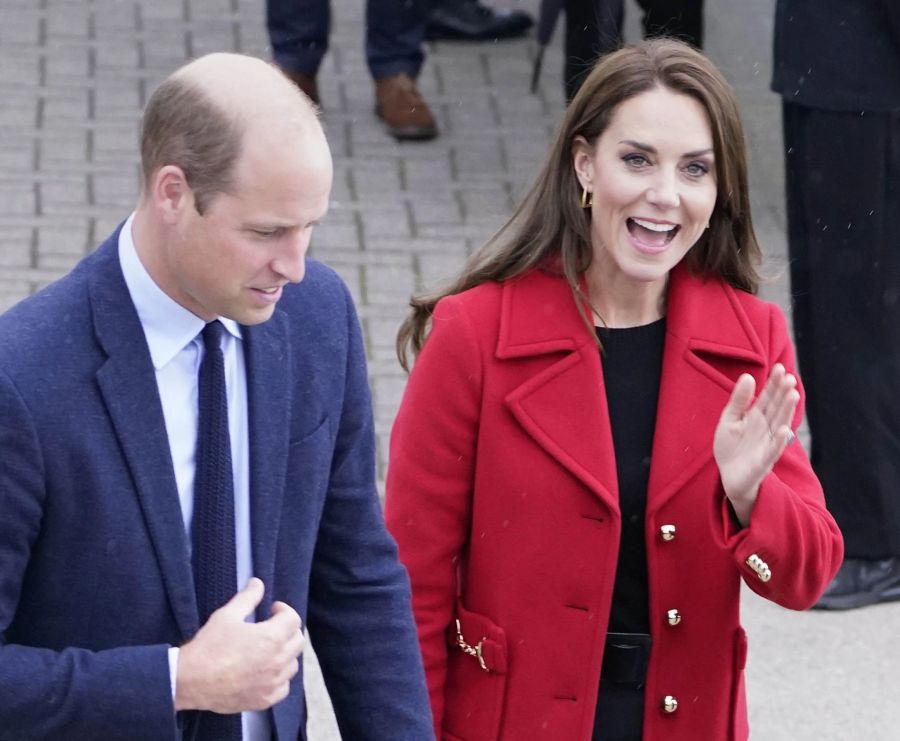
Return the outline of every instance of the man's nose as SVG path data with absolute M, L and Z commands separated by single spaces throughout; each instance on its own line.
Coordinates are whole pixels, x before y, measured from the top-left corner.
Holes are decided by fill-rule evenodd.
M 287 235 L 278 246 L 278 253 L 272 263 L 273 270 L 291 283 L 298 283 L 303 279 L 305 272 L 305 257 L 309 246 L 311 229 L 304 229 Z

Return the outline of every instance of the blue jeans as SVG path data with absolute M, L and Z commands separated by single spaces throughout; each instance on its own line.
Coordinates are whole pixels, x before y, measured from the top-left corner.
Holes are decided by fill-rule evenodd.
M 422 47 L 427 17 L 428 0 L 367 0 L 365 50 L 370 72 L 375 79 L 404 73 L 416 78 L 424 60 Z M 275 63 L 284 69 L 314 76 L 327 50 L 330 25 L 330 10 L 328 0 L 266 0 L 267 26 Z

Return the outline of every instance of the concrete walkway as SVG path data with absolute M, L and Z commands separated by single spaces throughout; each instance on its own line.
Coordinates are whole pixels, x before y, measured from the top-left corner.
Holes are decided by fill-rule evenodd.
M 431 143 L 398 145 L 386 136 L 372 112 L 372 91 L 363 56 L 362 1 L 334 0 L 332 48 L 320 76 L 326 126 L 335 157 L 336 176 L 331 213 L 315 235 L 314 255 L 334 266 L 348 282 L 357 301 L 367 340 L 379 446 L 379 473 L 383 477 L 389 430 L 405 381 L 393 355 L 394 334 L 411 291 L 445 277 L 501 223 L 538 168 L 562 109 L 560 32 L 549 50 L 539 94 L 527 93 L 534 41 L 430 45 L 420 85 L 439 118 L 443 136 Z M 230 50 L 268 57 L 262 0 L 0 0 L 0 311 L 64 273 L 128 214 L 138 193 L 137 131 L 140 112 L 152 87 L 186 59 L 209 51 Z M 893 741 L 900 738 L 900 665 L 892 641 L 900 625 L 900 603 L 847 614 L 789 613 L 748 593 L 743 612 L 751 643 L 748 682 L 753 738 L 768 741 Z M 786 278 L 779 102 L 768 90 L 773 0 L 719 0 L 707 3 L 708 51 L 736 87 L 742 102 L 748 133 L 755 221 L 773 279 L 764 294 L 789 309 Z M 311 740 L 327 741 L 338 738 L 319 676 L 310 662 Z M 539 0 L 521 0 L 520 6 L 534 12 Z M 635 39 L 636 13 L 631 12 L 628 25 Z

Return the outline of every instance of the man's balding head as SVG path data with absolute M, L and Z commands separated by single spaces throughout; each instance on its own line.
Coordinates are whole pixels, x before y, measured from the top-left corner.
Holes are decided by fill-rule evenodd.
M 217 53 L 202 57 L 180 68 L 162 83 L 152 95 L 143 116 L 141 146 L 144 189 L 149 188 L 154 174 L 167 164 L 180 167 L 193 193 L 196 209 L 202 214 L 213 195 L 233 190 L 236 164 L 248 137 L 257 132 L 282 132 L 287 140 L 305 139 L 315 148 L 327 146 L 314 106 L 286 77 L 271 65 L 257 58 L 235 54 Z

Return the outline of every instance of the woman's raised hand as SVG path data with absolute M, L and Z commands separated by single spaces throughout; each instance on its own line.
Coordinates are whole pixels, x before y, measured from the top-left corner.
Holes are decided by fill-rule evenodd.
M 796 388 L 797 379 L 779 363 L 774 366 L 764 389 L 757 399 L 753 402 L 756 385 L 752 376 L 743 373 L 739 378 L 721 416 L 714 435 L 713 451 L 725 493 L 728 497 L 740 522 L 746 527 L 761 484 L 794 436 L 790 424 L 801 396 Z

